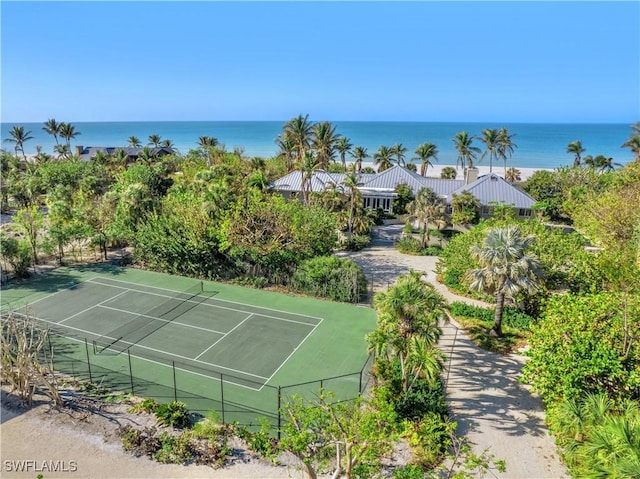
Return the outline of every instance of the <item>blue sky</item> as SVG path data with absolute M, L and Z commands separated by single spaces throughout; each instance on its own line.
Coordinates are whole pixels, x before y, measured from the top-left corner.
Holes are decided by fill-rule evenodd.
M 317 120 L 493 121 L 512 122 L 634 122 L 640 119 L 640 2 L 280 2 L 1 2 L 1 113 L 3 122 L 40 122 L 52 117 L 75 121 L 192 120 L 285 120 L 302 112 Z

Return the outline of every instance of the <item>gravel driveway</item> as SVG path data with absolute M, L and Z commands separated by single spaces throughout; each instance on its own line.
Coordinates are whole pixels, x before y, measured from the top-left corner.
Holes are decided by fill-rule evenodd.
M 458 434 L 467 436 L 478 453 L 488 448 L 490 453 L 506 461 L 506 473 L 494 473 L 495 477 L 514 479 L 555 479 L 568 477 L 556 451 L 553 439 L 549 434 L 544 419 L 544 410 L 541 400 L 518 381 L 525 358 L 517 355 L 502 356 L 478 348 L 454 322 L 444 326 L 440 346 L 450 360 L 446 365 L 445 378 L 447 390 L 447 399 L 452 417 L 458 424 Z M 340 252 L 338 256 L 349 257 L 358 263 L 368 275 L 374 277 L 374 290 L 386 289 L 400 275 L 412 269 L 425 273 L 425 278 L 449 301 L 456 300 L 478 305 L 483 303 L 454 295 L 436 280 L 434 271 L 437 257 L 420 257 L 401 254 L 393 248 L 393 242 L 401 233 L 402 225 L 377 227 L 371 247 L 358 252 Z

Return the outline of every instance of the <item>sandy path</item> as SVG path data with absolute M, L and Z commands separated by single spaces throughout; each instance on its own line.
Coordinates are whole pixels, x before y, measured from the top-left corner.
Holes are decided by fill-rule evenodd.
M 444 326 L 440 346 L 449 358 L 445 375 L 447 390 L 447 399 L 453 418 L 458 424 L 458 433 L 467 436 L 478 453 L 487 448 L 498 458 L 506 461 L 507 469 L 504 474 L 495 473 L 496 477 L 514 479 L 556 479 L 566 477 L 565 469 L 558 458 L 553 439 L 549 434 L 544 419 L 544 410 L 542 402 L 517 381 L 525 358 L 515 355 L 502 356 L 478 348 L 455 323 Z M 367 274 L 374 274 L 375 290 L 383 289 L 393 282 L 398 275 L 406 273 L 411 268 L 425 273 L 424 277 L 449 301 L 462 301 L 481 306 L 482 302 L 454 295 L 436 280 L 435 269 L 437 257 L 419 257 L 400 254 L 392 245 L 393 240 L 400 236 L 402 225 L 378 228 L 371 247 L 359 252 L 339 253 L 349 257 L 361 265 Z

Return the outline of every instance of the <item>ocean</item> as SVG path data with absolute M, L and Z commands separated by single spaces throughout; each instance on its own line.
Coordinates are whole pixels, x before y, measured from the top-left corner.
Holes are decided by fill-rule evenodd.
M 439 152 L 435 165 L 455 165 L 457 156 L 452 140 L 456 133 L 464 131 L 479 138 L 473 144 L 484 151 L 484 144 L 480 140 L 482 130 L 486 128 L 507 128 L 514 136 L 513 141 L 517 146 L 507 165 L 519 168 L 554 168 L 572 164 L 573 156 L 565 152 L 569 142 L 579 140 L 586 150 L 583 155 L 604 155 L 623 165 L 634 160 L 630 149 L 621 147 L 631 133 L 630 124 L 600 124 L 486 123 L 452 122 L 394 122 L 334 121 L 336 132 L 347 137 L 354 146 L 365 146 L 371 157 L 381 145 L 391 146 L 399 142 L 407 148 L 406 161 L 415 156 L 413 152 L 421 143 L 429 142 L 437 145 Z M 160 122 L 71 122 L 81 134 L 72 141 L 72 146 L 127 146 L 127 139 L 131 136 L 137 136 L 144 145 L 150 134 L 158 134 L 164 139 L 170 139 L 178 150 L 183 154 L 196 147 L 199 136 L 213 136 L 230 151 L 237 147 L 242 148 L 246 156 L 272 157 L 278 151 L 274 140 L 283 130 L 284 121 L 196 121 Z M 22 125 L 34 138 L 25 143 L 25 153 L 31 154 L 36 152 L 36 146 L 41 146 L 45 152 L 52 153 L 55 142 L 52 136 L 43 131 L 43 123 L 1 123 L 1 136 L 3 141 L 9 137 L 9 130 L 15 125 Z M 12 150 L 11 143 L 3 143 L 3 149 Z M 479 165 L 488 165 L 488 159 L 484 159 Z

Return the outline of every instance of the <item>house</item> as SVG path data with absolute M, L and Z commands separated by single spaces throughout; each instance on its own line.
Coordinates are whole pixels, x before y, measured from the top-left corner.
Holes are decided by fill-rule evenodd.
M 144 148 L 132 147 L 91 147 L 75 146 L 75 153 L 78 158 L 83 161 L 87 161 L 93 159 L 100 152 L 107 156 L 115 154 L 121 149 L 127 156 L 127 162 L 132 162 L 137 160 Z M 148 147 L 149 152 L 152 156 L 159 157 L 174 153 L 173 148 L 163 147 Z
M 364 207 L 372 209 L 382 208 L 386 213 L 393 213 L 393 202 L 397 195 L 394 189 L 401 184 L 407 184 L 415 194 L 424 187 L 430 188 L 450 206 L 454 194 L 458 195 L 466 190 L 479 200 L 481 207 L 480 216 L 485 217 L 491 216 L 495 204 L 511 205 L 515 208 L 517 218 L 530 218 L 535 200 L 526 193 L 494 173 L 478 176 L 477 168 L 468 168 L 465 180 L 445 179 L 423 177 L 418 174 L 399 165 L 394 166 L 377 174 L 360 174 L 358 188 L 363 198 Z M 332 173 L 322 170 L 313 172 L 308 188 L 313 192 L 319 192 L 331 188 L 337 188 L 346 192 L 347 188 L 343 184 L 346 175 L 342 173 Z M 271 187 L 288 198 L 295 197 L 301 194 L 303 189 L 302 172 L 293 171 L 272 183 Z

